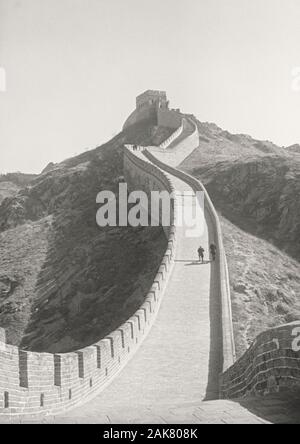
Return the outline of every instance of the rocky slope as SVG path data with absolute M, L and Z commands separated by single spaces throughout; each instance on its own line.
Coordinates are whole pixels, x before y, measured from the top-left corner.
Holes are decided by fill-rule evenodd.
M 15 196 L 19 190 L 19 187 L 13 183 L 11 182 L 0 182 L 0 205 L 4 199 Z
M 221 217 L 226 252 L 228 259 L 232 296 L 232 303 L 235 337 L 238 355 L 242 354 L 258 334 L 268 328 L 300 319 L 300 268 L 299 263 L 270 243 L 241 229 L 223 217 Z
M 93 343 L 110 332 L 128 318 L 139 307 L 149 288 L 166 247 L 166 239 L 161 228 L 99 228 L 95 219 L 97 208 L 96 194 L 103 189 L 117 191 L 123 172 L 123 160 L 122 147 L 124 143 L 151 143 L 168 137 L 169 130 L 139 125 L 119 135 L 103 146 L 48 168 L 24 186 L 19 186 L 11 196 L 4 199 L 0 207 L 0 325 L 7 329 L 8 342 L 35 351 L 65 352 Z
M 200 134 L 199 147 L 182 163 L 181 168 L 201 179 L 205 184 L 217 209 L 222 216 L 225 245 L 229 263 L 233 302 L 233 314 L 238 354 L 242 353 L 259 332 L 264 330 L 268 327 L 300 318 L 300 204 L 299 200 L 300 190 L 300 155 L 295 147 L 284 148 L 279 147 L 268 141 L 258 141 L 246 135 L 234 135 L 210 123 L 197 122 Z
M 95 197 L 102 188 L 116 191 L 123 174 L 122 147 L 123 143 L 158 144 L 170 135 L 170 130 L 155 127 L 148 122 L 130 128 L 105 145 L 58 164 L 50 164 L 37 177 L 0 177 L 0 325 L 7 328 L 9 342 L 31 350 L 58 352 L 68 351 L 92 343 L 111 331 L 135 311 L 142 301 L 158 266 L 167 243 L 160 228 L 137 229 L 129 228 L 100 229 L 95 223 L 96 206 Z M 200 135 L 198 147 L 180 167 L 201 179 L 205 184 L 221 216 L 225 244 L 230 270 L 235 336 L 238 355 L 242 354 L 258 333 L 269 327 L 300 318 L 300 227 L 299 223 L 300 161 L 299 144 L 284 149 L 268 141 L 258 141 L 246 135 L 231 134 L 215 125 L 197 121 Z
M 14 197 L 20 189 L 30 183 L 30 181 L 34 179 L 35 175 L 26 174 L 18 173 L 11 173 L 7 174 L 0 175 L 0 205 L 4 199 L 8 197 Z

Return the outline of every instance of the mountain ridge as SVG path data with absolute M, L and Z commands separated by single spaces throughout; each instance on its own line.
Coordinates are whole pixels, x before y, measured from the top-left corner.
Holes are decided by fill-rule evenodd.
M 300 319 L 300 288 L 298 276 L 300 275 L 300 206 L 299 202 L 300 188 L 300 158 L 298 153 L 278 146 L 270 142 L 262 142 L 245 135 L 232 135 L 213 124 L 208 124 L 196 121 L 199 132 L 199 147 L 179 167 L 201 180 L 207 189 L 221 218 L 223 230 L 225 248 L 229 265 L 235 335 L 238 356 L 240 356 L 260 332 L 270 327 Z
M 145 145 L 158 144 L 170 135 L 170 130 L 158 128 L 148 121 L 132 126 L 102 146 L 82 153 L 57 164 L 49 164 L 42 173 L 27 181 L 24 187 L 14 184 L 0 206 L 0 246 L 3 252 L 0 256 L 0 324 L 7 328 L 9 341 L 26 349 L 55 352 L 68 351 L 86 345 L 106 334 L 132 313 L 138 306 L 156 269 L 165 246 L 165 240 L 160 229 L 142 230 L 108 230 L 102 233 L 93 225 L 96 212 L 95 196 L 102 188 L 115 191 L 123 175 L 122 147 L 125 142 Z M 199 130 L 199 147 L 179 167 L 203 181 L 220 215 L 229 265 L 233 307 L 233 316 L 238 355 L 242 354 L 256 336 L 268 327 L 300 318 L 299 295 L 300 290 L 299 271 L 299 206 L 297 200 L 300 191 L 299 158 L 297 150 L 279 147 L 271 142 L 257 140 L 248 135 L 230 133 L 212 123 L 200 122 L 191 114 Z M 116 271 L 116 263 L 120 269 L 119 280 L 126 289 L 124 296 L 120 300 L 120 286 L 115 284 L 110 270 Z M 138 261 L 128 261 L 128 254 L 132 257 L 144 257 L 144 266 Z M 89 304 L 97 307 L 91 312 Z M 129 253 L 123 258 L 123 250 Z

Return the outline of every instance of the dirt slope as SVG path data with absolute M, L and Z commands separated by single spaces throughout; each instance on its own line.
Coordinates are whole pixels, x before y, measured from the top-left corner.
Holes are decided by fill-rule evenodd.
M 300 200 L 300 157 L 296 146 L 287 148 L 279 147 L 268 141 L 258 141 L 246 135 L 234 135 L 210 123 L 197 122 L 200 134 L 199 147 L 182 163 L 181 168 L 204 182 L 213 201 L 222 218 L 226 250 L 229 264 L 233 303 L 233 312 L 235 332 L 238 354 L 242 353 L 256 336 L 260 332 L 271 326 L 300 319 Z

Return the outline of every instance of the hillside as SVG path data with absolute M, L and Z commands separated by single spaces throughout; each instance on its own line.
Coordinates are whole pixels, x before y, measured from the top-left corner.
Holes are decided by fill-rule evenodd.
M 9 182 L 0 182 L 0 205 L 4 199 L 15 196 L 18 192 L 19 191 L 19 187 L 13 183 L 8 181 Z
M 92 343 L 108 333 L 131 315 L 141 303 L 160 262 L 167 242 L 160 228 L 113 228 L 101 229 L 95 225 L 96 206 L 95 197 L 102 188 L 116 191 L 123 174 L 122 147 L 124 143 L 158 144 L 170 135 L 171 129 L 153 127 L 149 121 L 131 127 L 104 145 L 58 164 L 49 164 L 40 175 L 32 177 L 8 175 L 0 177 L 0 195 L 3 199 L 0 210 L 0 325 L 7 329 L 9 342 L 31 350 L 58 352 L 68 351 Z M 279 147 L 268 141 L 260 141 L 243 134 L 233 135 L 213 124 L 196 121 L 200 132 L 199 147 L 182 163 L 181 168 L 204 182 L 220 214 L 230 271 L 235 335 L 238 355 L 242 354 L 257 334 L 269 327 L 300 318 L 300 243 L 299 205 L 300 177 L 300 156 L 296 145 L 287 148 Z
M 18 172 L 16 173 L 0 174 L 0 205 L 5 198 L 15 196 L 20 189 L 28 184 L 34 179 L 35 175 L 31 174 L 23 174 Z
M 152 143 L 153 139 L 159 141 L 169 134 L 169 130 L 140 125 L 126 132 L 120 134 L 107 144 L 52 166 L 3 201 L 0 208 L 0 326 L 7 328 L 8 342 L 35 351 L 64 352 L 91 344 L 110 332 L 131 316 L 140 305 L 150 286 L 166 247 L 166 239 L 161 228 L 98 228 L 95 219 L 97 209 L 96 194 L 103 189 L 116 191 L 123 174 L 123 160 L 122 147 L 124 143 Z
M 242 353 L 258 333 L 270 326 L 292 321 L 300 318 L 300 205 L 299 201 L 300 187 L 300 157 L 297 150 L 279 147 L 268 141 L 258 141 L 246 135 L 233 135 L 210 123 L 197 122 L 200 134 L 200 146 L 182 163 L 181 168 L 204 182 L 222 219 L 226 252 L 228 257 L 232 290 L 234 323 L 238 354 Z

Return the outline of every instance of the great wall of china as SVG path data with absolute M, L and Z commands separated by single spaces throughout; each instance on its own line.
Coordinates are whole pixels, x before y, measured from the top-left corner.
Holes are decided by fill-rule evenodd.
M 176 206 L 180 204 L 175 197 L 172 208 L 172 225 L 165 228 L 168 245 L 155 279 L 140 309 L 126 322 L 106 337 L 93 345 L 71 353 L 53 354 L 24 351 L 6 343 L 4 330 L 0 329 L 0 415 L 56 415 L 82 404 L 88 406 L 94 397 L 102 408 L 122 404 L 122 397 L 130 403 L 131 395 L 136 406 L 156 403 L 165 396 L 170 404 L 197 400 L 226 398 L 233 399 L 255 394 L 264 394 L 300 384 L 300 347 L 292 341 L 300 334 L 300 322 L 278 327 L 260 334 L 254 343 L 240 359 L 236 361 L 232 321 L 229 277 L 219 218 L 215 209 L 203 185 L 196 179 L 179 170 L 178 166 L 199 144 L 198 132 L 193 120 L 185 117 L 178 111 L 167 109 L 165 92 L 147 92 L 137 98 L 137 108 L 125 124 L 124 128 L 156 114 L 158 125 L 173 127 L 174 133 L 158 147 L 145 147 L 137 152 L 129 145 L 124 147 L 124 175 L 130 189 L 142 189 L 148 192 L 166 190 L 181 196 L 186 191 L 203 191 L 205 195 L 205 231 L 201 240 L 208 250 L 209 241 L 214 240 L 218 248 L 218 257 L 215 264 L 208 263 L 200 267 L 194 266 L 195 239 L 189 239 L 184 236 L 184 227 L 179 227 L 176 218 Z M 184 200 L 181 204 L 190 204 Z

